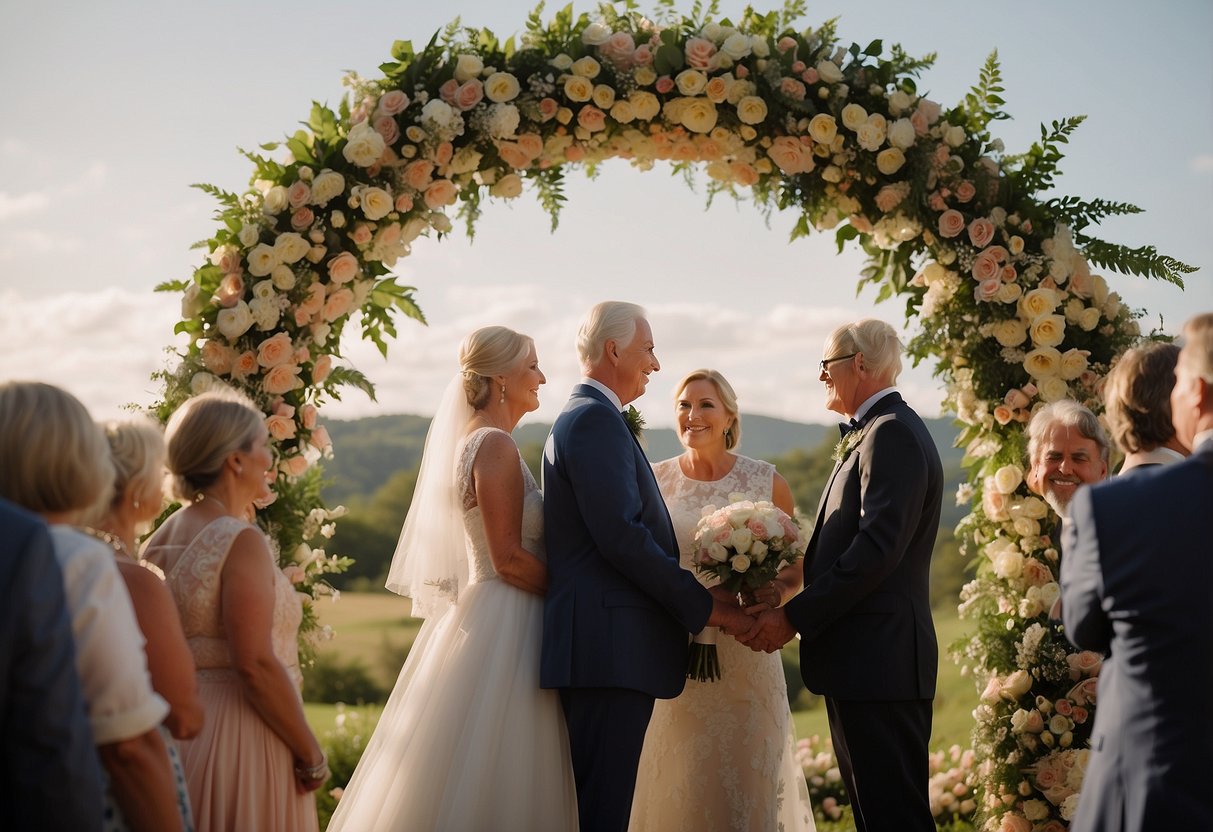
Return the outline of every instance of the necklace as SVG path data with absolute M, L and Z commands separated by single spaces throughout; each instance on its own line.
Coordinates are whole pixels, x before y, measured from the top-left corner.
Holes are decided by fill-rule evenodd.
M 137 563 L 137 559 L 130 552 L 125 542 L 118 536 L 110 532 L 89 527 L 80 527 L 83 532 L 107 544 L 119 555 Z
M 218 505 L 221 510 L 225 513 L 229 513 L 229 510 L 224 502 L 204 492 L 199 492 L 196 499 L 196 503 L 205 502 L 212 502 Z

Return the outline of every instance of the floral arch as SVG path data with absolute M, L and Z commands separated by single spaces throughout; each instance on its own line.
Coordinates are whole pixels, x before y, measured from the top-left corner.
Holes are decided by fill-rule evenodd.
M 751 197 L 760 209 L 798 212 L 793 237 L 833 229 L 840 247 L 855 240 L 869 256 L 861 281 L 879 285 L 879 299 L 900 295 L 921 329 L 909 346 L 914 359 L 934 359 L 961 428 L 971 481 L 958 497 L 974 506 L 959 531 L 976 568 L 960 604 L 977 631 L 956 653 L 982 692 L 975 713 L 982 818 L 1021 829 L 1063 829 L 1076 801 L 1093 710 L 1093 657 L 1076 653 L 1048 627 L 1045 613 L 1057 592 L 1057 552 L 1047 506 L 1023 484 L 1024 425 L 1036 405 L 1069 396 L 1098 408 L 1097 389 L 1114 356 L 1140 336 L 1136 318 L 1092 267 L 1174 281 L 1194 269 L 1148 248 L 1130 249 L 1096 239 L 1086 232 L 1104 217 L 1138 211 L 1128 204 L 1041 196 L 1053 183 L 1063 146 L 1082 118 L 1054 122 L 1024 154 L 1008 154 L 989 127 L 1004 116 L 998 61 L 991 55 L 966 99 L 950 109 L 918 96 L 915 78 L 933 62 L 908 56 L 896 45 L 839 46 L 832 24 L 797 31 L 804 4 L 794 0 L 779 11 L 713 22 L 714 7 L 681 18 L 667 0 L 656 23 L 627 8 L 603 5 L 594 19 L 565 8 L 548 24 L 533 12 L 521 37 L 500 41 L 491 32 L 452 25 L 419 50 L 397 41 L 379 79 L 346 78 L 350 91 L 336 112 L 316 103 L 305 128 L 285 140 L 286 161 L 245 152 L 256 171 L 243 194 L 199 185 L 219 200 L 218 230 L 202 244 L 209 256 L 190 279 L 158 287 L 184 293 L 178 330 L 192 339 L 176 370 L 164 373 L 163 418 L 192 393 L 220 383 L 242 389 L 262 407 L 280 456 L 275 500 L 259 517 L 310 595 L 325 592 L 324 575 L 349 563 L 320 549 L 336 516 L 321 505 L 317 459 L 331 449 L 317 409 L 346 384 L 374 393 L 367 378 L 333 363 L 352 314 L 359 311 L 363 333 L 385 353 L 400 315 L 425 321 L 411 287 L 398 285 L 390 270 L 420 236 L 441 236 L 452 227 L 451 208 L 472 228 L 484 198 L 513 200 L 529 187 L 556 221 L 566 169 L 621 156 L 644 170 L 661 161 L 706 171 L 712 192 Z

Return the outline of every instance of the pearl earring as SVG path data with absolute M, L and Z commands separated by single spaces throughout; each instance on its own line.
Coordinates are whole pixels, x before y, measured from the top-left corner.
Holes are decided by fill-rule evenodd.
M 133 502 L 133 508 L 138 509 L 140 508 L 140 501 L 136 498 Z
M 504 403 L 506 399 L 506 389 L 504 385 L 501 385 L 500 390 L 500 400 L 499 398 L 500 403 Z

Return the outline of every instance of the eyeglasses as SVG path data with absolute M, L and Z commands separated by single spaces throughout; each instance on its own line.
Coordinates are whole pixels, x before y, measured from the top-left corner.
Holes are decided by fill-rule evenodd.
M 829 365 L 836 362 L 852 358 L 860 354 L 859 352 L 853 352 L 853 353 L 826 359 L 822 359 L 819 363 L 820 372 L 826 373 Z

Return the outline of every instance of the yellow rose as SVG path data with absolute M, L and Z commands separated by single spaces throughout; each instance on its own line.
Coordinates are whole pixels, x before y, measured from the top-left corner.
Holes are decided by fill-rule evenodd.
M 1079 326 L 1085 331 L 1093 331 L 1099 324 L 1101 316 L 1101 310 L 1094 307 L 1089 307 L 1082 310 L 1078 317 Z
M 656 81 L 657 76 L 654 70 L 650 67 L 639 67 L 634 72 L 633 78 L 639 86 L 648 86 L 652 84 Z
M 513 100 L 520 93 L 520 86 L 516 77 L 510 73 L 496 72 L 489 76 L 484 85 L 485 96 L 490 100 L 496 103 L 503 103 Z
M 1070 391 L 1067 382 L 1059 376 L 1056 375 L 1040 380 L 1038 387 L 1041 398 L 1046 402 L 1054 402 L 1068 397 Z
M 809 135 L 814 141 L 824 145 L 830 145 L 837 134 L 837 124 L 835 119 L 832 115 L 821 113 L 811 119 L 808 126 Z
M 649 121 L 656 117 L 660 111 L 660 103 L 656 96 L 651 93 L 643 91 L 637 91 L 630 94 L 628 100 L 631 104 L 637 119 L 644 121 Z
M 708 133 L 715 127 L 718 117 L 716 106 L 711 101 L 704 99 L 684 99 L 687 103 L 682 110 L 680 120 L 681 124 L 689 130 L 696 133 Z
M 693 69 L 689 69 L 681 72 L 675 77 L 675 82 L 680 93 L 685 96 L 694 96 L 703 91 L 707 84 L 707 78 L 700 72 Z
M 866 111 L 862 106 L 852 103 L 844 107 L 841 113 L 842 122 L 845 127 L 853 132 L 858 130 L 861 126 L 867 123 L 868 115 Z
M 1061 358 L 1060 352 L 1054 347 L 1043 346 L 1030 351 L 1025 357 L 1023 364 L 1026 371 L 1034 378 L 1041 379 L 1052 377 L 1058 374 L 1060 370 Z
M 1008 304 L 1017 302 L 1022 295 L 1022 287 L 1016 283 L 1004 283 L 1000 288 L 997 297 L 1000 302 Z
M 634 106 L 628 101 L 616 101 L 610 110 L 610 115 L 613 120 L 621 124 L 628 124 L 636 118 Z
M 592 96 L 595 105 L 605 111 L 609 110 L 615 102 L 615 91 L 611 87 L 604 85 L 598 85 L 594 87 Z
M 587 79 L 592 79 L 598 76 L 601 68 L 599 62 L 592 57 L 586 56 L 574 62 L 569 70 L 575 75 Z
M 766 103 L 761 97 L 751 95 L 744 97 L 737 102 L 737 109 L 738 119 L 745 125 L 754 125 L 762 123 L 767 116 L 768 110 Z
M 899 170 L 905 164 L 905 157 L 903 151 L 897 148 L 887 148 L 877 154 L 876 161 L 878 170 L 883 174 L 890 175 Z
M 564 93 L 569 100 L 577 102 L 585 102 L 591 100 L 593 94 L 594 86 L 588 79 L 579 75 L 572 75 L 565 78 Z
M 1059 304 L 1060 300 L 1057 292 L 1052 289 L 1042 287 L 1027 292 L 1020 301 L 1019 315 L 1028 320 L 1033 320 L 1039 316 L 1052 313 Z
M 1038 315 L 1032 322 L 1030 332 L 1033 343 L 1039 346 L 1056 347 L 1064 340 L 1065 328 L 1065 320 L 1063 316 L 1054 314 Z
M 995 323 L 992 334 L 1003 347 L 1016 347 L 1023 343 L 1027 337 L 1027 328 L 1023 322 L 1018 319 L 1009 319 Z

